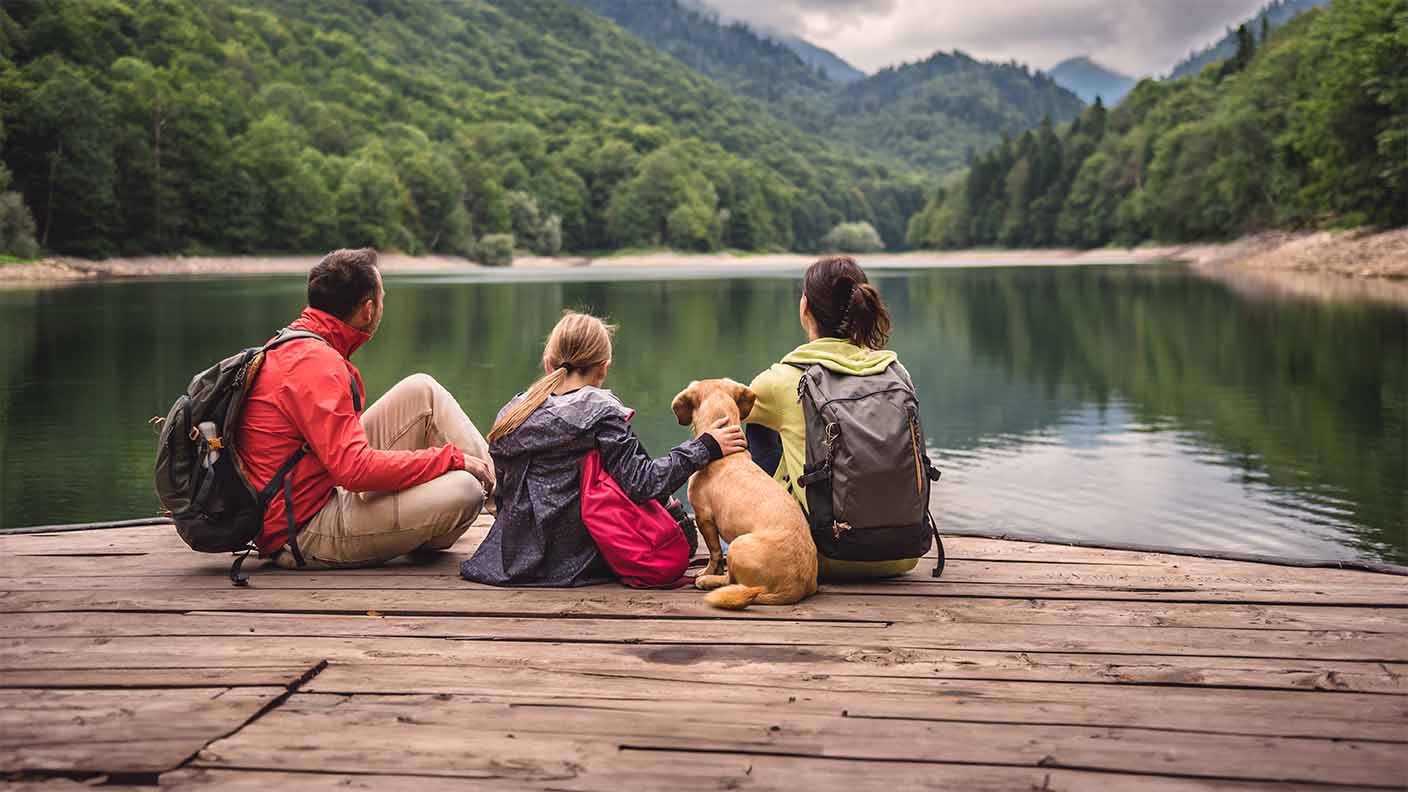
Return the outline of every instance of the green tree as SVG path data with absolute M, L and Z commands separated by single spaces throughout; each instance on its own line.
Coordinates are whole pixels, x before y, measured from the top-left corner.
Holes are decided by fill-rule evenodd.
M 111 127 L 110 102 L 80 70 L 54 55 L 31 63 L 22 69 L 14 119 L 6 119 L 11 131 L 7 149 L 16 152 L 10 163 L 15 177 L 24 187 L 25 201 L 36 210 L 40 245 L 81 253 L 101 255 L 115 249 L 111 234 L 118 221 L 114 189 L 116 170 L 108 131 Z
M 370 246 L 383 250 L 405 250 L 411 241 L 403 222 L 411 199 L 380 143 L 365 146 L 350 167 L 335 195 L 339 233 L 342 245 L 347 247 Z

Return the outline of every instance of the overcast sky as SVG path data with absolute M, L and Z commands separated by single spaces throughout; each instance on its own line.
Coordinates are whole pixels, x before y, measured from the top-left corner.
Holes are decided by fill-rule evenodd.
M 962 50 L 981 59 L 1003 61 L 1014 59 L 1046 70 L 1067 57 L 1090 54 L 1096 61 L 1136 77 L 1164 74 L 1183 56 L 1218 39 L 1227 27 L 1250 17 L 1266 0 L 703 0 L 729 17 L 780 28 L 833 51 L 868 73 L 888 65 L 923 59 L 936 51 Z

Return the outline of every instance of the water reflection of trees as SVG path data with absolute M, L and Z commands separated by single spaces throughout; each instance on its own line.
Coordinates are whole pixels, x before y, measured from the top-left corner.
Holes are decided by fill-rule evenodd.
M 1257 301 L 1175 269 L 1075 268 L 950 270 L 878 275 L 897 319 L 894 345 L 918 382 L 931 445 L 956 452 L 1062 427 L 1069 412 L 1125 401 L 1139 423 L 1190 432 L 1231 462 L 1265 474 L 1272 485 L 1349 501 L 1368 545 L 1388 545 L 1399 561 L 1408 557 L 1402 525 L 1408 510 L 1408 332 L 1402 310 L 1368 304 Z M 302 282 L 291 279 L 116 284 L 0 294 L 0 490 L 6 523 L 136 516 L 155 512 L 148 478 L 154 439 L 144 421 L 166 409 L 195 371 L 244 345 L 259 343 L 296 314 L 303 304 Z M 651 451 L 661 452 L 685 436 L 668 409 L 672 396 L 693 377 L 730 376 L 745 381 L 802 340 L 796 320 L 797 284 L 791 277 L 720 280 L 472 284 L 392 278 L 383 330 L 357 358 L 373 398 L 410 371 L 429 371 L 447 385 L 484 428 L 501 405 L 538 375 L 542 341 L 565 306 L 605 314 L 621 326 L 610 384 L 639 414 L 635 423 Z
M 1403 528 L 1408 506 L 1408 321 L 1401 310 L 1371 304 L 1254 300 L 1173 269 L 1087 268 L 1076 270 L 993 270 L 925 273 L 908 280 L 905 326 L 927 337 L 940 338 L 945 331 L 963 333 L 974 364 L 962 373 L 999 366 L 1009 379 L 995 388 L 1040 388 L 1048 403 L 1021 413 L 1007 431 L 1024 431 L 1023 423 L 1058 413 L 1070 399 L 1102 405 L 1113 393 L 1125 397 L 1139 422 L 1168 423 L 1195 434 L 1236 464 L 1264 471 L 1271 484 L 1349 502 L 1370 546 L 1387 546 L 1398 560 L 1408 559 L 1408 541 Z M 916 364 L 928 408 L 950 387 L 936 371 Z M 950 402 L 939 412 L 939 421 L 981 421 L 985 413 Z M 1011 395 L 994 389 L 990 398 L 1008 408 Z

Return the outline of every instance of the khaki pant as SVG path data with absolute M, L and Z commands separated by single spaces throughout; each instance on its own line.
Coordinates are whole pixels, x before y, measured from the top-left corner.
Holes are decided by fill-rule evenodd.
M 470 474 L 460 469 L 400 492 L 352 493 L 338 486 L 329 501 L 298 534 L 298 545 L 308 568 L 319 569 L 374 566 L 419 549 L 446 550 L 465 533 L 480 512 L 485 494 L 481 483 Z M 490 460 L 486 441 L 448 391 L 429 375 L 415 374 L 401 381 L 367 409 L 360 419 L 371 447 L 381 450 L 413 450 L 453 444 L 468 456 Z M 291 550 L 285 547 L 274 556 L 275 563 L 286 569 L 298 568 Z

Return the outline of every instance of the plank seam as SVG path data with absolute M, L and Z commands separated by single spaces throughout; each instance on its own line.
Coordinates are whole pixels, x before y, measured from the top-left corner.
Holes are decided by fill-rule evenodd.
M 1091 722 L 1085 723 L 1050 721 L 1032 721 L 949 718 L 924 716 L 853 714 L 843 709 L 840 717 L 856 720 L 879 720 L 908 722 L 959 723 L 1012 726 L 1094 728 L 1127 731 L 1135 731 L 1274 739 L 1315 740 L 1338 743 L 1346 742 L 1397 745 L 1408 743 L 1408 736 L 1399 739 L 1329 736 L 1314 734 L 1294 734 L 1253 732 Z M 1396 725 L 1392 722 L 1378 722 L 1386 727 Z
M 187 766 L 214 743 L 232 736 L 256 722 L 280 706 L 292 696 L 305 684 L 313 679 L 328 667 L 328 659 L 322 659 L 310 668 L 299 678 L 288 684 L 284 693 L 277 696 L 236 727 L 207 741 L 173 769 L 179 769 Z
M 1397 790 L 1403 789 L 1399 785 L 1350 784 L 1290 778 L 1259 778 L 1128 770 L 1093 766 L 1060 764 L 1058 760 L 1049 755 L 1035 763 L 997 763 L 950 760 L 890 757 L 884 758 L 844 755 L 823 755 L 801 752 L 730 749 L 692 748 L 622 744 L 618 750 L 669 753 L 691 753 L 717 755 L 761 756 L 829 761 L 877 762 L 903 764 L 1030 768 L 1048 768 L 1088 772 L 1130 777 L 1157 777 L 1177 779 L 1193 779 L 1245 783 L 1296 783 L 1316 787 Z

